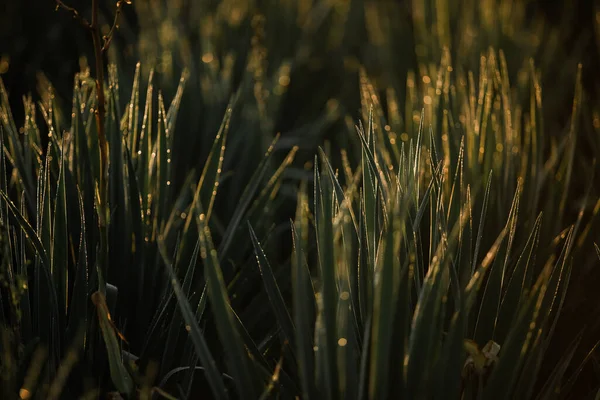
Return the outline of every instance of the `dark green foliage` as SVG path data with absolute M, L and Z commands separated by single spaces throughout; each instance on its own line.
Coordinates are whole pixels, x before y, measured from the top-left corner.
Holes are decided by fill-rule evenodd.
M 37 106 L 27 97 L 23 130 L 13 118 L 6 90 L 0 84 L 0 257 L 1 393 L 2 397 L 55 398 L 103 397 L 117 391 L 130 398 L 323 398 L 338 399 L 437 398 L 561 398 L 575 395 L 579 374 L 596 350 L 585 346 L 583 324 L 570 326 L 569 345 L 556 347 L 552 339 L 561 328 L 577 263 L 596 262 L 591 237 L 599 204 L 591 187 L 579 200 L 576 184 L 593 180 L 577 158 L 579 132 L 591 122 L 579 70 L 572 68 L 569 86 L 575 85 L 570 125 L 564 138 L 549 132 L 542 105 L 540 71 L 532 59 L 541 49 L 535 39 L 520 43 L 517 33 L 500 27 L 521 21 L 520 30 L 545 35 L 522 21 L 522 4 L 497 15 L 489 12 L 513 3 L 499 0 L 479 6 L 469 1 L 413 2 L 414 41 L 391 51 L 406 29 L 389 25 L 398 8 L 374 3 L 279 1 L 277 18 L 266 2 L 225 2 L 217 8 L 207 2 L 189 4 L 189 24 L 173 25 L 176 6 L 135 4 L 141 19 L 140 53 L 150 52 L 161 61 L 138 64 L 134 71 L 108 66 L 106 130 L 110 149 L 108 263 L 102 265 L 97 192 L 100 163 L 94 116 L 96 84 L 86 68 L 75 77 L 71 117 L 59 112 L 51 86 L 42 88 L 43 101 Z M 286 97 L 328 50 L 333 54 L 326 64 L 341 73 L 330 98 L 301 104 L 288 115 Z M 381 62 L 380 75 L 352 60 L 356 26 L 364 27 Z M 416 48 L 416 70 L 397 77 L 395 52 Z M 183 39 L 174 31 L 198 24 L 202 32 Z M 166 10 L 159 26 L 149 26 L 150 17 Z M 462 5 L 465 15 L 455 16 L 455 5 Z M 46 127 L 36 126 L 40 114 Z M 347 111 L 360 104 L 359 114 Z

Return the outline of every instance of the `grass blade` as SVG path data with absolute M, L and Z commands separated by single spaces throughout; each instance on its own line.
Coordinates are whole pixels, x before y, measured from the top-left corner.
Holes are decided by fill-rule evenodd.
M 245 399 L 256 399 L 256 392 L 255 380 L 248 354 L 237 330 L 231 310 L 227 291 L 218 259 L 217 252 L 214 248 L 210 232 L 207 223 L 206 216 L 202 211 L 200 202 L 195 204 L 198 210 L 198 226 L 200 241 L 201 257 L 205 266 L 205 275 L 207 283 L 209 299 L 214 313 L 220 340 L 225 348 L 236 384 L 240 398 Z
M 287 309 L 271 267 L 254 231 L 249 223 L 249 228 L 251 239 L 253 243 L 258 264 L 266 291 L 271 305 L 281 327 L 288 341 L 293 347 L 295 344 L 295 327 Z

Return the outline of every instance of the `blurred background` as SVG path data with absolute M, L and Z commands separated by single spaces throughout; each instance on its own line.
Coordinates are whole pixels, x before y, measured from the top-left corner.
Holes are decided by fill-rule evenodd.
M 223 50 L 236 50 L 237 65 L 244 66 L 253 35 L 247 16 L 251 4 L 275 15 L 285 11 L 286 4 L 296 2 L 282 0 L 204 1 L 176 0 L 168 2 L 154 0 L 134 1 L 133 7 L 124 7 L 111 57 L 132 77 L 136 61 L 163 67 L 166 80 L 175 86 L 178 67 L 195 63 L 199 58 L 195 51 L 210 52 L 209 47 L 219 47 Z M 512 0 L 508 1 L 482 1 L 483 6 L 500 16 L 494 23 L 507 25 L 494 27 L 505 37 L 490 41 L 482 32 L 472 32 L 479 41 L 514 46 L 520 51 L 505 48 L 509 62 L 518 63 L 530 56 L 548 59 L 554 66 L 544 69 L 545 90 L 553 90 L 559 75 L 573 75 L 573 63 L 582 62 L 584 69 L 584 84 L 589 95 L 596 96 L 600 89 L 597 73 L 600 63 L 596 26 L 599 18 L 597 0 L 556 1 L 538 0 Z M 91 38 L 78 22 L 63 10 L 56 10 L 55 0 L 35 0 L 19 1 L 1 0 L 0 5 L 0 73 L 14 103 L 18 106 L 22 95 L 36 93 L 41 71 L 53 85 L 60 99 L 70 99 L 74 74 L 80 70 L 81 56 L 91 59 Z M 301 72 L 301 89 L 293 91 L 297 101 L 311 97 L 331 97 L 341 83 L 339 74 L 329 74 L 349 56 L 366 65 L 372 77 L 404 83 L 408 70 L 417 68 L 415 45 L 420 34 L 412 14 L 420 8 L 413 3 L 429 4 L 434 8 L 438 6 L 435 1 L 414 2 L 403 0 L 333 0 L 336 6 L 353 8 L 353 20 L 345 21 L 352 29 L 337 32 L 343 37 L 344 45 L 331 52 L 316 54 L 313 47 L 311 73 Z M 279 46 L 297 43 L 298 35 L 287 23 L 286 17 L 277 22 L 268 21 L 276 37 L 270 37 L 281 59 L 290 56 L 295 46 Z M 462 30 L 471 1 L 449 1 L 450 24 Z M 229 20 L 231 31 L 222 36 L 213 16 L 224 13 L 228 8 L 236 8 L 239 21 Z M 104 30 L 108 29 L 114 15 L 115 0 L 100 0 Z M 89 16 L 91 0 L 72 0 L 67 3 Z M 465 50 L 477 62 L 478 54 L 476 47 L 464 44 Z M 308 11 L 316 1 L 306 0 L 304 6 Z M 465 37 L 452 34 L 453 40 L 464 41 Z M 222 43 L 208 43 L 211 36 Z M 395 50 L 401 54 L 386 54 L 386 50 Z M 570 112 L 567 107 L 561 116 L 566 117 Z M 12 109 L 17 112 L 23 107 L 17 106 Z M 282 120 L 291 120 L 287 114 Z M 567 102 L 568 96 L 561 96 Z

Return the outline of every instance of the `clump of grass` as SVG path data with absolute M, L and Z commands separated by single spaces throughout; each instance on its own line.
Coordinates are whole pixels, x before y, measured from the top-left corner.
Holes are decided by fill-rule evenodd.
M 117 66 L 108 66 L 104 123 L 108 149 L 106 203 L 99 202 L 96 183 L 104 174 L 97 130 L 98 88 L 88 69 L 75 76 L 70 120 L 61 116 L 48 86 L 38 106 L 25 98 L 26 119 L 21 129 L 13 120 L 6 92 L 0 82 L 0 234 L 1 256 L 2 394 L 8 398 L 96 397 L 116 392 L 131 398 L 192 398 L 211 395 L 216 398 L 546 398 L 572 395 L 583 364 L 575 355 L 582 340 L 581 328 L 575 329 L 568 346 L 554 352 L 552 339 L 560 324 L 575 259 L 585 259 L 598 202 L 589 193 L 574 207 L 572 197 L 579 125 L 584 118 L 584 95 L 578 68 L 568 134 L 558 142 L 547 136 L 539 70 L 532 60 L 523 65 L 515 82 L 503 51 L 469 52 L 452 44 L 450 17 L 437 10 L 436 37 L 427 35 L 428 11 L 415 8 L 419 65 L 418 73 L 407 74 L 405 95 L 359 68 L 354 82 L 361 106 L 359 118 L 345 111 L 344 100 L 317 119 L 307 121 L 303 132 L 334 126 L 336 141 L 304 146 L 312 161 L 300 165 L 300 135 L 273 135 L 287 89 L 304 61 L 305 47 L 293 57 L 274 54 L 277 38 L 268 33 L 273 19 L 235 8 L 241 15 L 227 24 L 251 24 L 256 40 L 244 65 L 249 68 L 238 86 L 233 83 L 232 63 L 213 64 L 223 56 L 215 48 L 202 80 L 194 69 L 183 71 L 169 102 L 156 83 L 160 75 L 137 64 L 126 101 L 122 102 Z M 302 44 L 326 27 L 328 43 L 345 44 L 342 15 L 357 19 L 357 10 L 339 3 L 336 8 L 310 8 L 294 38 Z M 203 127 L 190 114 L 190 82 L 202 81 Z M 494 45 L 494 15 L 487 15 L 479 28 Z M 109 204 L 106 237 L 99 222 L 102 204 Z M 468 62 L 458 64 L 470 54 L 478 60 L 476 69 Z M 215 16 L 234 17 L 220 9 Z M 37 127 L 39 112 L 46 128 Z M 287 236 L 290 249 L 281 246 Z

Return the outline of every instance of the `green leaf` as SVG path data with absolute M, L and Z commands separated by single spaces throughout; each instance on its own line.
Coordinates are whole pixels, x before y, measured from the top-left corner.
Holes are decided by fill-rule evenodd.
M 274 148 L 280 136 L 276 136 L 272 142 L 256 170 L 242 193 L 237 206 L 231 217 L 218 250 L 220 257 L 224 257 L 229 252 L 229 248 L 234 241 L 235 235 L 243 218 L 246 214 L 251 203 L 269 167 L 270 162 L 272 158 Z
M 249 223 L 248 225 L 250 234 L 254 247 L 258 265 L 263 279 L 263 283 L 269 299 L 271 306 L 284 333 L 286 338 L 292 347 L 295 345 L 295 328 L 291 317 L 288 311 L 284 300 L 270 265 L 254 231 Z
M 399 254 L 402 240 L 401 235 L 402 218 L 400 200 L 397 199 L 388 222 L 386 232 L 382 235 L 383 241 L 379 248 L 380 254 L 378 258 L 380 262 L 375 277 L 375 293 L 373 317 L 369 387 L 369 398 L 388 398 L 389 382 L 390 375 L 388 370 L 390 362 L 393 356 L 392 351 L 396 310 L 399 295 L 401 268 Z M 402 208 L 406 210 L 407 206 Z
M 337 313 L 337 303 L 336 266 L 334 252 L 333 221 L 333 189 L 329 180 L 322 180 L 319 171 L 317 158 L 315 157 L 314 183 L 315 215 L 317 236 L 316 236 L 321 283 L 320 297 L 322 302 L 322 315 L 323 325 L 318 326 L 316 334 L 320 343 L 317 355 L 322 355 L 321 361 L 324 372 L 323 382 L 324 386 L 321 390 L 332 400 L 338 398 L 337 354 L 337 331 L 336 327 Z
M 476 321 L 474 338 L 477 343 L 486 343 L 491 340 L 495 329 L 499 312 L 502 295 L 502 291 L 506 284 L 504 282 L 508 267 L 508 262 L 514 238 L 518 216 L 518 210 L 521 191 L 520 183 L 513 200 L 508 219 L 505 229 L 508 233 L 508 238 L 505 253 L 504 263 L 494 262 L 490 268 L 489 276 L 486 283 L 485 288 L 478 312 Z
M 186 325 L 186 329 L 189 333 L 197 355 L 205 371 L 207 380 L 211 388 L 213 395 L 216 399 L 229 399 L 228 395 L 220 373 L 217 368 L 216 363 L 208 345 L 198 325 L 197 320 L 183 291 L 172 269 L 171 265 L 168 261 L 165 254 L 161 252 L 166 267 L 168 271 L 173 288 L 178 304 Z
M 122 362 L 122 356 L 121 351 L 117 337 L 116 329 L 112 320 L 106 303 L 106 299 L 102 293 L 98 291 L 92 294 L 92 300 L 95 305 L 101 330 L 102 336 L 104 340 L 108 356 L 110 373 L 112 381 L 119 392 L 127 394 L 131 394 L 134 388 L 132 379 Z
M 492 171 L 490 170 L 488 177 L 484 195 L 478 231 L 475 246 L 472 268 L 472 273 L 474 273 L 478 262 L 478 258 L 482 239 L 484 234 L 485 221 L 487 214 L 487 210 L 492 180 Z
M 296 352 L 298 359 L 299 374 L 302 388 L 303 398 L 308 399 L 314 398 L 316 393 L 314 385 L 315 372 L 313 343 L 314 331 L 313 329 L 315 301 L 313 289 L 309 271 L 304 258 L 304 251 L 302 245 L 302 220 L 306 202 L 305 196 L 300 195 L 298 206 L 296 224 L 292 223 L 293 252 L 292 261 L 292 273 L 293 307 L 294 311 L 293 316 L 296 329 L 297 329 Z
M 67 338 L 67 342 L 73 341 L 78 330 L 82 327 L 88 327 L 88 295 L 89 291 L 88 278 L 88 259 L 85 224 L 86 224 L 83 199 L 80 191 L 78 189 L 79 203 L 80 223 L 81 225 L 78 256 L 75 277 L 73 283 L 73 290 L 69 306 L 69 318 L 67 327 L 68 331 Z
M 535 256 L 538 244 L 542 220 L 541 212 L 536 219 L 532 230 L 513 270 L 500 304 L 500 308 L 494 333 L 494 336 L 499 343 L 503 343 L 513 323 L 513 319 L 523 298 L 525 292 L 530 289 L 527 285 L 527 276 L 534 267 Z
M 230 309 L 229 300 L 226 287 L 219 264 L 217 253 L 213 245 L 210 231 L 207 225 L 206 216 L 203 212 L 199 201 L 196 205 L 198 212 L 198 226 L 200 241 L 201 257 L 205 266 L 205 274 L 210 302 L 213 310 L 220 340 L 225 349 L 240 398 L 245 399 L 255 399 L 257 394 L 252 366 L 245 347 L 236 326 Z
M 220 128 L 214 141 L 200 178 L 195 196 L 194 203 L 199 201 L 206 209 L 206 215 L 207 221 L 210 219 L 211 214 L 219 184 L 219 179 L 221 174 L 224 155 L 231 117 L 234 105 L 234 98 L 228 106 Z
M 52 274 L 57 289 L 56 290 L 59 303 L 59 321 L 63 321 L 59 325 L 64 326 L 64 319 L 66 318 L 69 299 L 67 298 L 69 285 L 68 278 L 68 237 L 69 239 L 68 231 L 65 170 L 65 151 L 66 141 L 63 137 L 61 148 L 61 154 L 59 174 L 54 205 L 51 246 L 52 256 Z
M 491 396 L 498 397 L 499 393 L 505 394 L 501 397 L 509 399 L 520 372 L 521 367 L 524 363 L 527 352 L 532 343 L 534 330 L 539 329 L 536 323 L 537 317 L 541 310 L 541 305 L 547 289 L 548 281 L 553 269 L 551 264 L 547 264 L 539 276 L 529 295 L 523 303 L 513 321 L 512 328 L 507 337 L 506 341 L 502 345 L 502 353 L 492 372 L 483 394 L 484 398 Z
M 27 236 L 28 242 L 38 254 L 44 267 L 49 271 L 51 265 L 46 251 L 35 231 L 13 203 L 5 192 L 0 191 L 0 195 L 7 206 L 9 210 L 9 215 L 13 220 Z

